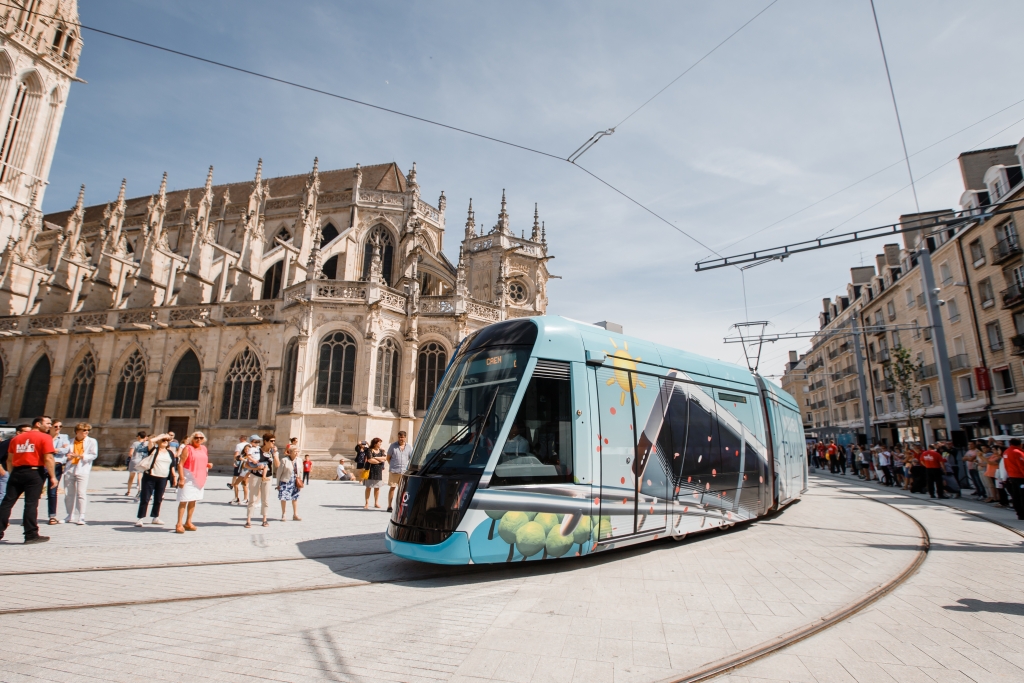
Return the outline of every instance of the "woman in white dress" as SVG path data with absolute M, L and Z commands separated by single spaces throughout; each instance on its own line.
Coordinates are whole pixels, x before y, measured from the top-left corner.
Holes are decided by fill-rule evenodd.
M 213 467 L 208 458 L 208 451 L 204 444 L 206 437 L 202 432 L 196 431 L 181 449 L 178 464 L 178 481 L 179 485 L 177 489 L 178 517 L 175 532 L 183 534 L 186 530 L 191 531 L 198 530 L 193 523 L 193 518 L 196 502 L 203 499 L 208 470 Z M 187 510 L 187 520 L 185 515 Z

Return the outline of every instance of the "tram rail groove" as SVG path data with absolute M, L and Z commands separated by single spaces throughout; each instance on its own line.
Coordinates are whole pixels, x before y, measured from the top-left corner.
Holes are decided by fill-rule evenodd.
M 308 560 L 317 560 L 380 555 L 389 555 L 387 550 L 350 553 L 343 553 L 290 557 L 266 558 L 250 558 L 246 559 L 203 562 L 179 562 L 139 565 L 120 565 L 24 571 L 0 571 L 0 577 L 22 577 L 43 575 L 142 570 L 200 567 L 297 561 Z
M 856 601 L 810 623 L 739 653 L 712 663 L 682 676 L 664 679 L 658 683 L 696 683 L 707 681 L 745 666 L 812 636 L 848 619 L 893 591 L 915 574 L 925 561 L 931 546 L 931 539 L 926 529 L 916 518 L 892 504 L 855 491 L 843 490 L 892 508 L 912 521 L 918 529 L 921 544 L 914 559 L 896 576 L 873 589 Z M 834 488 L 839 487 L 824 484 Z

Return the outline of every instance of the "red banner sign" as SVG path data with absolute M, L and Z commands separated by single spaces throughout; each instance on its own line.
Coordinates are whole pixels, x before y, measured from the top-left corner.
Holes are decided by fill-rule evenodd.
M 988 369 L 984 367 L 976 367 L 974 369 L 975 381 L 978 391 L 987 391 L 992 389 L 991 378 Z

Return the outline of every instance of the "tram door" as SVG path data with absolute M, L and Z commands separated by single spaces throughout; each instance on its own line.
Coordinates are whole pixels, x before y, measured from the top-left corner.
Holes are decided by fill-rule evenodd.
M 664 416 L 661 382 L 658 378 L 620 369 L 597 367 L 592 377 L 596 387 L 598 417 L 595 421 L 599 439 L 600 471 L 598 539 L 602 541 L 638 533 L 654 533 L 665 528 L 664 502 L 669 485 L 661 464 L 657 445 L 659 432 Z

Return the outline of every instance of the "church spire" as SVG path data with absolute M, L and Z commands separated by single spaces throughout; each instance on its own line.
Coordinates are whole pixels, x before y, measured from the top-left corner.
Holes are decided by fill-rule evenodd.
M 472 203 L 472 198 L 470 198 L 465 229 L 465 239 L 470 239 L 476 237 L 475 215 Z
M 546 245 L 546 227 L 544 222 L 542 222 L 541 225 L 541 243 L 545 245 Z
M 496 231 L 503 234 L 510 234 L 509 217 L 506 207 L 507 207 L 505 190 L 503 188 L 501 203 L 501 210 L 499 214 L 498 221 L 495 227 Z
M 535 202 L 535 208 L 534 219 L 531 236 L 531 240 L 535 242 L 539 240 L 540 234 L 539 215 L 538 206 Z

